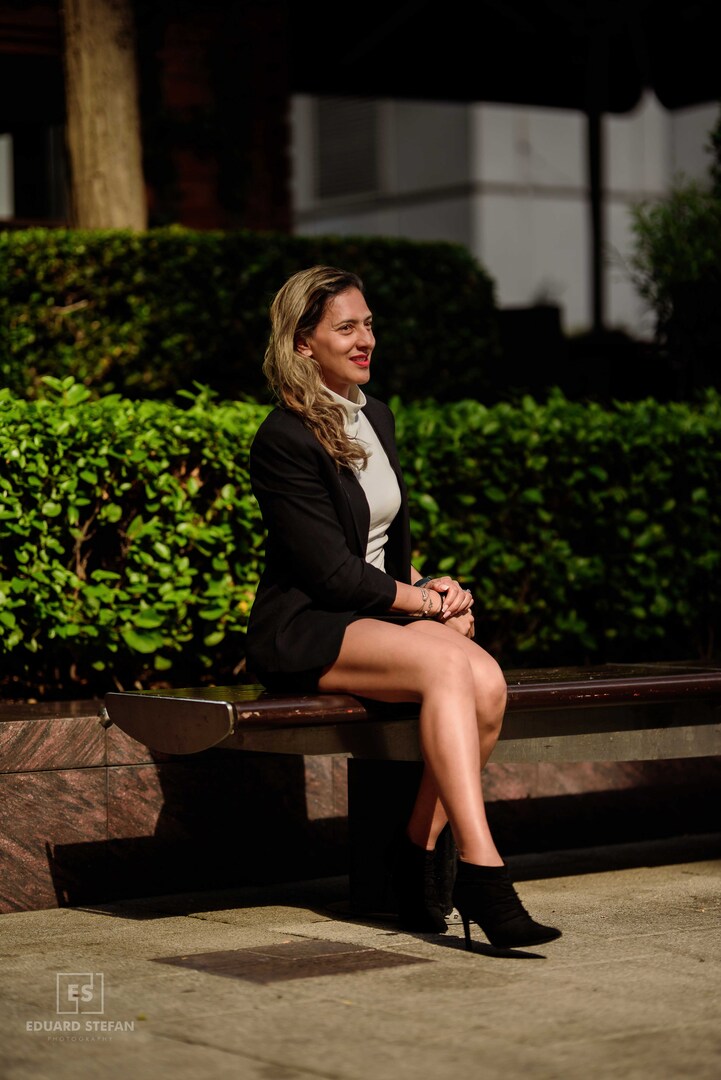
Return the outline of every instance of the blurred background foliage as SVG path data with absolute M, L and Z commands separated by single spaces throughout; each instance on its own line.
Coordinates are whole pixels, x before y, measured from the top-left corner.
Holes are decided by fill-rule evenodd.
M 483 382 L 499 364 L 499 340 L 492 280 L 461 245 L 378 239 L 310 238 L 244 231 L 206 232 L 168 226 L 139 233 L 129 231 L 24 230 L 0 233 L 0 373 L 4 386 L 25 397 L 44 394 L 43 376 L 73 377 L 95 396 L 117 392 L 130 397 L 166 398 L 200 380 L 226 399 L 266 399 L 261 367 L 269 329 L 268 308 L 273 295 L 291 273 L 318 262 L 352 269 L 364 280 L 377 325 L 378 346 L 374 363 L 374 387 L 379 396 L 431 394 L 440 400 L 482 396 Z

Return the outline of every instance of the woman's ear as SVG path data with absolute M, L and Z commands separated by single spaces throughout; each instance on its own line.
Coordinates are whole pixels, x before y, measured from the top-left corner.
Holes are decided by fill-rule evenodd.
M 306 338 L 298 337 L 295 344 L 295 348 L 298 353 L 306 357 L 312 357 L 312 347 Z

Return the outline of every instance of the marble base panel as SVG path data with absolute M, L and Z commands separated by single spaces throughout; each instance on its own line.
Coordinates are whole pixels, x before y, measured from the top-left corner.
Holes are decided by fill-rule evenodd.
M 505 856 L 596 847 L 721 832 L 721 813 L 718 808 L 717 790 L 689 785 L 676 785 L 671 791 L 666 787 L 649 787 L 521 800 L 496 801 L 487 805 L 488 818 L 497 844 Z
M 194 759 L 168 759 L 149 765 L 117 766 L 107 769 L 107 839 L 101 843 L 60 845 L 54 848 L 55 874 L 73 885 L 62 897 L 69 904 L 313 877 L 344 872 L 346 820 L 341 819 L 314 821 L 307 817 L 304 760 L 280 755 L 209 754 Z M 82 882 L 78 870 L 92 863 L 95 871 Z
M 513 799 L 544 798 L 556 796 L 689 784 L 718 784 L 721 779 L 721 758 L 704 759 L 677 759 L 664 761 L 564 763 L 560 764 L 548 763 L 488 764 L 483 775 L 485 800 L 489 802 Z
M 646 792 L 648 796 L 658 790 L 681 792 L 684 788 L 696 789 L 713 801 L 712 795 L 721 785 L 721 757 L 659 761 L 621 762 L 488 764 L 483 773 L 484 798 L 487 804 L 557 798 L 563 796 L 588 795 L 630 791 Z M 308 799 L 308 817 L 347 815 L 347 758 L 305 758 Z M 412 763 L 398 763 L 395 775 L 414 773 L 416 766 Z M 386 768 L 393 771 L 395 763 L 389 762 Z
M 721 803 L 717 795 L 721 781 L 721 758 L 658 761 L 549 765 L 488 766 L 485 779 L 488 817 L 499 847 L 507 855 L 640 841 L 721 831 Z
M 65 706 L 0 706 L 0 773 L 81 768 L 106 765 L 106 746 L 105 731 L 97 720 L 98 703 L 85 703 L 84 709 L 76 702 Z
M 62 906 L 67 889 L 73 884 L 55 872 L 53 850 L 57 844 L 85 844 L 104 840 L 107 835 L 106 810 L 106 771 L 100 768 L 7 774 L 0 775 L 0 912 L 31 910 Z M 80 865 L 76 871 L 82 876 L 86 870 Z
M 312 820 L 307 815 L 304 759 L 277 755 L 211 754 L 195 759 L 166 759 L 148 764 L 0 776 L 0 862 L 3 866 L 0 912 L 108 901 L 112 899 L 344 873 L 346 856 L 346 817 Z

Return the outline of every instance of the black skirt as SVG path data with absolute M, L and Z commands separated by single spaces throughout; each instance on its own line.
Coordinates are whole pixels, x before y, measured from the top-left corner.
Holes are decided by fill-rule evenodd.
M 319 680 L 329 665 L 324 665 L 299 671 L 287 672 L 255 672 L 254 674 L 265 688 L 275 694 L 313 694 L 319 692 L 318 687 Z M 419 621 L 417 617 L 398 613 L 390 613 L 381 615 L 354 615 L 348 620 L 348 624 L 366 619 L 371 619 L 403 626 Z

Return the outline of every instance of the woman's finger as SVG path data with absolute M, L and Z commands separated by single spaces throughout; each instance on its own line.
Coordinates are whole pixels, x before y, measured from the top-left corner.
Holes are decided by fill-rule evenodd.
M 448 576 L 432 579 L 427 586 L 443 595 L 442 616 L 444 620 L 464 613 L 469 610 L 473 603 L 472 594 L 457 581 Z
M 456 583 L 457 587 L 453 592 L 447 595 L 444 610 L 447 610 L 454 614 L 460 614 L 469 611 L 473 603 L 473 597 L 469 590 L 464 589 Z

